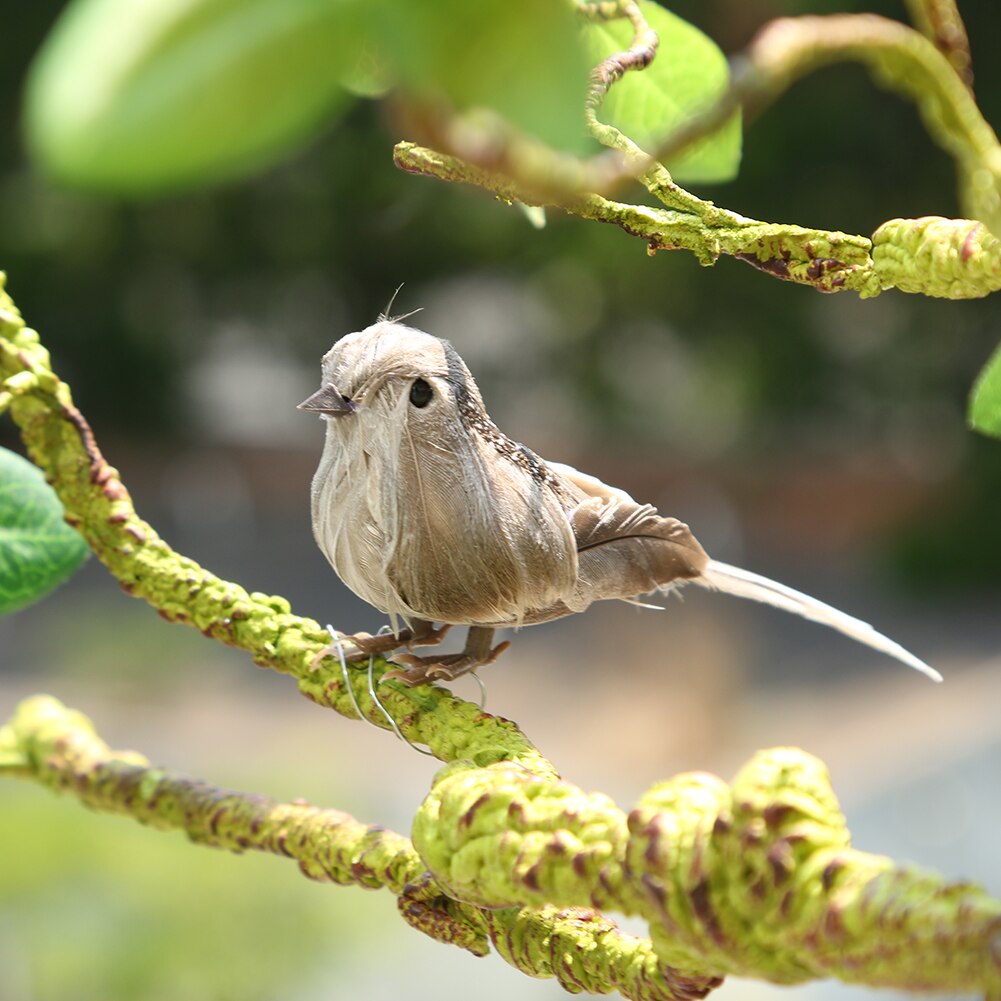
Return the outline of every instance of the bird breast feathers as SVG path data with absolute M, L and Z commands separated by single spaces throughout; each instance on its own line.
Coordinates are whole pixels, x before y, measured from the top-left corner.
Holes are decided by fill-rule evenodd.
M 398 530 L 389 574 L 408 605 L 421 610 L 423 617 L 445 622 L 520 624 L 528 610 L 545 607 L 572 594 L 577 578 L 576 543 L 560 498 L 551 484 L 470 428 L 449 422 L 433 436 L 415 434 L 409 423 L 400 443 L 396 513 Z

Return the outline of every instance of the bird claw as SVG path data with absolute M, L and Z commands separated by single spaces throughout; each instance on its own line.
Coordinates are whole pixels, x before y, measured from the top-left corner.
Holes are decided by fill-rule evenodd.
M 358 662 L 375 655 L 385 655 L 401 648 L 410 650 L 418 646 L 432 646 L 440 644 L 452 626 L 447 623 L 436 629 L 429 624 L 426 628 L 416 632 L 410 629 L 402 629 L 398 635 L 389 632 L 372 635 L 366 632 L 354 634 L 330 634 L 334 637 L 332 642 L 318 652 L 310 662 L 309 671 L 316 671 L 322 660 L 329 656 L 343 659 L 347 662 Z
M 361 661 L 374 654 L 392 651 L 400 645 L 400 641 L 391 634 L 373 636 L 367 633 L 360 633 L 352 635 L 335 634 L 332 642 L 320 650 L 311 660 L 309 670 L 316 671 L 324 659 L 329 656 L 349 662 Z
M 452 624 L 444 624 L 436 629 L 429 625 L 424 631 L 417 633 L 411 633 L 411 638 L 402 644 L 409 650 L 419 646 L 435 646 L 440 644 L 444 639 L 452 627 Z M 410 631 L 404 630 L 404 634 Z
M 401 665 L 401 669 L 393 669 L 384 674 L 382 680 L 394 679 L 399 680 L 409 687 L 436 681 L 451 681 L 482 666 L 490 664 L 511 645 L 508 640 L 496 645 L 485 657 L 464 651 L 456 654 L 424 657 L 419 657 L 412 654 L 399 654 L 392 658 L 392 662 Z

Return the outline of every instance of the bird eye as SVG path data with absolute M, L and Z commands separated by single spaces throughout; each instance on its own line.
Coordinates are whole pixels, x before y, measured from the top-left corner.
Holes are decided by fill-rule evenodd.
M 409 398 L 411 403 L 418 408 L 424 408 L 429 404 L 433 397 L 434 393 L 430 384 L 422 378 L 417 378 L 413 383 L 410 390 Z

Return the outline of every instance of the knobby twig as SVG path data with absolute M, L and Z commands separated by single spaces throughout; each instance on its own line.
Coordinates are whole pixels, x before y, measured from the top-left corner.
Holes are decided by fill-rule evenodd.
M 619 17 L 628 18 L 633 30 L 633 40 L 629 49 L 612 55 L 604 60 L 592 71 L 586 103 L 589 125 L 594 121 L 594 112 L 598 108 L 611 87 L 628 72 L 643 69 L 650 65 L 656 56 L 659 45 L 659 37 L 646 20 L 636 0 L 621 0 L 617 3 L 600 6 L 584 3 L 578 4 L 577 9 L 584 17 L 595 20 L 607 20 Z
M 125 815 L 161 829 L 182 829 L 194 842 L 235 851 L 256 850 L 293 858 L 308 878 L 394 892 L 405 920 L 437 939 L 485 956 L 490 941 L 515 966 L 532 976 L 556 976 L 565 988 L 658 1001 L 703 997 L 730 972 L 790 984 L 831 974 L 858 983 L 958 991 L 979 988 L 992 997 L 1001 996 L 1001 904 L 974 887 L 945 884 L 940 878 L 853 849 L 822 764 L 798 749 L 761 751 L 728 786 L 708 774 L 684 774 L 651 789 L 627 817 L 606 798 L 506 762 L 479 769 L 464 763 L 441 774 L 415 820 L 414 841 L 331 810 L 226 791 L 154 768 L 135 752 L 110 752 L 85 718 L 43 695 L 26 701 L 0 733 L 0 772 L 33 778 L 55 790 L 72 793 L 93 808 Z M 594 908 L 641 915 L 650 923 L 651 940 L 624 936 Z
M 434 688 L 386 685 L 384 698 L 409 738 L 427 743 L 449 765 L 439 772 L 414 821 L 412 845 L 397 835 L 363 825 L 341 813 L 219 790 L 151 767 L 138 755 L 109 752 L 85 719 L 46 698 L 27 701 L 0 734 L 0 774 L 34 778 L 96 806 L 159 826 L 184 829 L 194 840 L 235 850 L 253 849 L 290 855 L 310 877 L 387 888 L 398 895 L 404 918 L 437 939 L 483 954 L 489 939 L 509 961 L 533 975 L 556 975 L 569 990 L 612 991 L 651 1001 L 702 996 L 730 972 L 789 984 L 824 975 L 876 985 L 980 991 L 1001 1001 L 1001 904 L 973 886 L 955 884 L 853 849 L 822 764 L 800 750 L 763 751 L 743 769 L 731 787 L 707 774 L 685 774 L 653 788 L 628 815 L 607 798 L 566 783 L 516 727 Z M 128 592 L 145 599 L 169 620 L 196 626 L 208 636 L 249 651 L 258 663 L 294 676 L 305 695 L 348 716 L 355 714 L 342 680 L 324 668 L 311 673 L 307 666 L 326 638 L 315 622 L 293 615 L 284 599 L 248 592 L 173 552 L 136 514 L 117 474 L 104 460 L 67 387 L 52 371 L 48 355 L 0 285 L 0 389 L 29 449 L 64 502 L 66 513 Z M 641 915 L 649 924 L 650 940 L 632 940 L 591 908 Z M 385 725 L 358 678 L 356 697 L 371 721 Z
M 610 0 L 598 3 L 577 2 L 578 10 L 589 19 L 629 18 L 634 38 L 629 50 L 610 56 L 594 70 L 585 113 L 591 134 L 610 149 L 586 162 L 574 161 L 533 143 L 530 156 L 516 139 L 495 133 L 493 141 L 456 143 L 440 133 L 433 135 L 435 150 L 406 141 L 395 146 L 395 164 L 409 172 L 476 185 L 506 200 L 555 207 L 587 219 L 613 223 L 646 242 L 651 252 L 663 249 L 689 249 L 706 266 L 723 255 L 734 256 L 771 275 L 827 292 L 854 290 L 866 299 L 891 288 L 951 299 L 983 297 L 1001 288 L 1001 246 L 991 232 L 1001 232 L 1001 145 L 981 114 L 968 87 L 969 51 L 961 19 L 952 0 L 910 0 L 916 19 L 932 40 L 904 24 L 873 15 L 842 15 L 778 19 L 765 27 L 744 54 L 732 60 L 732 85 L 716 102 L 651 151 L 644 151 L 617 129 L 598 120 L 597 111 L 605 94 L 626 72 L 642 70 L 657 56 L 656 39 L 635 0 Z M 889 220 L 870 238 L 750 219 L 692 195 L 676 184 L 662 163 L 721 127 L 740 107 L 757 107 L 774 99 L 801 77 L 825 65 L 846 60 L 862 61 L 881 84 L 915 101 L 934 140 L 956 159 L 963 209 L 972 218 L 951 220 L 936 216 Z M 627 178 L 638 178 L 667 210 L 609 200 L 607 193 Z
M 981 222 L 934 217 L 889 220 L 871 238 L 751 219 L 706 203 L 698 212 L 678 211 L 612 201 L 594 193 L 552 203 L 525 195 L 509 178 L 477 168 L 462 160 L 404 141 L 394 149 L 395 164 L 410 172 L 478 186 L 505 200 L 551 205 L 583 219 L 611 223 L 646 242 L 651 253 L 667 249 L 686 249 L 694 253 L 702 264 L 711 265 L 723 254 L 737 257 L 774 276 L 830 292 L 851 289 L 867 299 L 889 288 L 954 299 L 979 297 L 1001 288 L 1001 244 Z
M 150 766 L 142 754 L 110 751 L 85 716 L 44 695 L 23 701 L 8 725 L 0 729 L 0 774 L 35 779 L 52 790 L 72 794 L 93 809 L 127 816 L 161 830 L 183 830 L 194 843 L 238 852 L 259 851 L 293 859 L 303 874 L 317 881 L 391 891 L 398 899 L 400 913 L 407 922 L 439 941 L 459 946 L 479 956 L 488 955 L 490 942 L 515 967 L 532 977 L 554 977 L 569 990 L 608 993 L 616 990 L 637 1001 L 665 1001 L 672 998 L 702 997 L 713 984 L 703 979 L 688 980 L 658 962 L 649 941 L 622 934 L 613 923 L 590 909 L 545 907 L 529 912 L 511 908 L 494 913 L 450 898 L 425 874 L 425 867 L 409 839 L 378 826 L 366 825 L 337 810 L 321 809 L 301 801 L 283 805 L 262 796 L 227 791 Z M 677 988 L 690 983 L 688 994 Z

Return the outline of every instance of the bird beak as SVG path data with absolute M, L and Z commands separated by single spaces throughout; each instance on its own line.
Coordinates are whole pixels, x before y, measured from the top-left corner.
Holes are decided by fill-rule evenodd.
M 354 402 L 340 393 L 334 385 L 326 385 L 298 405 L 297 409 L 322 413 L 337 417 L 341 417 L 353 413 L 357 408 Z

